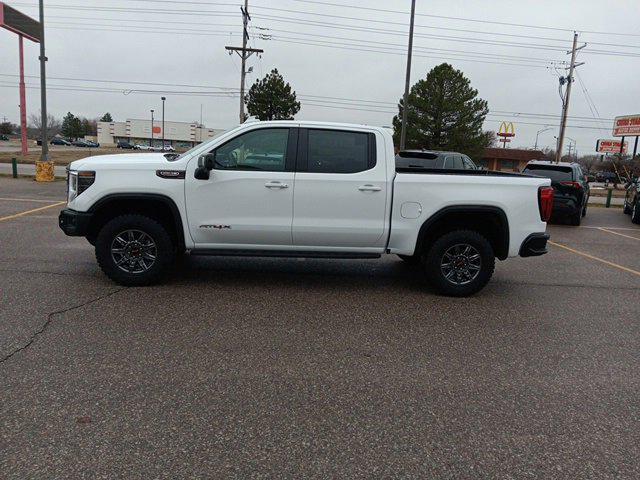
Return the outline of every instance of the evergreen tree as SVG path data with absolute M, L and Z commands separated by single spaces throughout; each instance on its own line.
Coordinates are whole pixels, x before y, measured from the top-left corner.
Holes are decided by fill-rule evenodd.
M 245 98 L 249 114 L 256 117 L 260 120 L 284 120 L 293 119 L 294 115 L 300 110 L 301 104 L 296 99 L 296 95 L 289 84 L 285 82 L 282 76 L 278 72 L 276 68 L 269 73 L 262 80 L 258 80 L 253 84 Z
M 461 71 L 455 69 L 446 62 L 433 68 L 426 77 L 412 86 L 408 100 L 406 148 L 422 148 L 436 150 L 448 150 L 464 153 L 473 158 L 480 158 L 484 149 L 490 145 L 492 137 L 491 132 L 483 132 L 482 126 L 488 111 L 488 102 L 477 97 L 478 92 L 470 86 L 470 82 Z M 399 113 L 393 120 L 395 144 L 399 145 L 404 104 L 401 98 L 399 105 Z
M 113 119 L 110 113 L 108 112 L 101 117 L 99 121 L 102 122 L 113 122 Z
M 79 138 L 83 133 L 81 120 L 70 112 L 63 118 L 61 132 L 65 137 L 75 139 Z

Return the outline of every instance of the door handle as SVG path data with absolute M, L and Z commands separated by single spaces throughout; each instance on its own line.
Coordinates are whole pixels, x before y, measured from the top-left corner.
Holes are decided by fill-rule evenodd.
M 290 187 L 287 185 L 289 184 L 278 182 L 280 181 L 269 181 L 271 182 L 266 182 L 265 185 L 266 188 L 277 188 L 282 189 Z
M 359 187 L 358 186 L 358 190 L 363 191 L 381 191 L 382 189 L 381 187 L 372 185 L 373 184 L 366 184 Z

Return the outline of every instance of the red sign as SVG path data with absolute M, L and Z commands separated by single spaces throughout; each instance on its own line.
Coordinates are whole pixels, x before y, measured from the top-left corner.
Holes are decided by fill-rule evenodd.
M 4 28 L 35 42 L 39 42 L 41 37 L 41 33 L 40 23 L 34 19 L 9 6 L 2 2 L 0 2 L 0 27 Z
M 640 115 L 630 115 L 628 116 L 624 116 L 616 117 L 614 120 L 613 136 L 617 137 L 626 136 L 640 136 Z
M 617 140 L 599 139 L 596 144 L 596 151 L 599 153 L 620 153 L 621 141 Z M 625 141 L 622 151 L 622 155 L 627 153 L 628 142 Z
M 153 133 L 156 134 L 156 133 L 159 134 L 161 133 L 161 127 L 157 126 L 153 126 Z

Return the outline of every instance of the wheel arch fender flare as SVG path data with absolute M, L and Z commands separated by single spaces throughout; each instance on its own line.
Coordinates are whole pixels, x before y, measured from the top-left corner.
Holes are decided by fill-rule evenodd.
M 442 228 L 446 230 L 453 230 L 442 223 L 448 218 L 455 220 L 455 224 L 463 228 L 479 229 L 465 226 L 465 222 L 469 225 L 473 225 L 475 220 L 481 217 L 489 217 L 494 220 L 499 230 L 492 235 L 487 239 L 492 243 L 496 256 L 500 259 L 504 259 L 508 257 L 510 238 L 509 222 L 506 214 L 502 208 L 496 206 L 486 205 L 454 205 L 441 208 L 423 222 L 419 230 L 414 251 L 418 252 L 422 246 L 429 243 L 431 233 Z
M 159 202 L 166 206 L 171 213 L 171 217 L 180 249 L 185 247 L 184 228 L 181 213 L 175 201 L 167 195 L 155 193 L 133 193 L 115 193 L 106 195 L 97 200 L 88 210 L 88 213 L 96 214 L 101 211 L 110 204 L 125 202 L 135 202 L 139 205 L 145 202 Z

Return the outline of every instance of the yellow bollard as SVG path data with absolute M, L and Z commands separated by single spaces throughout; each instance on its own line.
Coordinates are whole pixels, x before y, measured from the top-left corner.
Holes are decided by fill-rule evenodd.
M 36 161 L 36 173 L 35 180 L 39 182 L 50 182 L 54 181 L 54 161 Z

